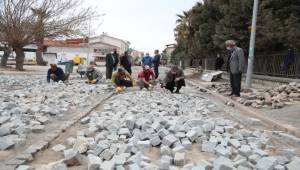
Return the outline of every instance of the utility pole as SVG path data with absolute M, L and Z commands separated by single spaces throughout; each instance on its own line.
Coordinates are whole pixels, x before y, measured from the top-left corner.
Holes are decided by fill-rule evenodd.
M 258 0 L 254 0 L 253 13 L 252 21 L 251 32 L 250 44 L 249 51 L 248 66 L 247 71 L 246 82 L 246 86 L 247 88 L 251 88 L 252 78 L 253 71 L 254 55 L 255 47 L 256 29 L 257 16 L 258 8 Z

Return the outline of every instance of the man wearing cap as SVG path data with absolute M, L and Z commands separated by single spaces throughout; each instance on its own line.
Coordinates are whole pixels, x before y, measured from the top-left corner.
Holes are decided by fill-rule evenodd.
M 103 77 L 102 73 L 93 66 L 88 66 L 87 70 L 86 75 L 88 79 L 87 81 L 86 79 L 86 83 L 91 84 L 95 84 L 100 82 Z
M 69 74 L 65 74 L 63 70 L 64 69 L 62 69 L 55 64 L 50 64 L 50 69 L 48 69 L 47 76 L 47 82 L 50 83 L 50 79 L 52 79 L 54 82 L 65 81 L 69 78 Z
M 112 78 L 112 83 L 116 88 L 119 87 L 132 87 L 134 82 L 134 81 L 128 72 L 122 68 L 118 68 L 118 70 L 113 73 Z
M 184 86 L 185 86 L 184 73 L 181 69 L 176 66 L 173 66 L 170 71 L 168 71 L 164 80 L 162 84 L 162 87 L 167 89 L 171 91 L 173 94 L 173 92 L 176 86 L 176 90 L 175 93 L 179 93 L 179 92 L 183 85 Z
M 154 84 L 153 80 L 155 79 L 155 75 L 153 71 L 152 71 L 148 65 L 146 65 L 143 69 L 138 75 L 138 84 L 140 88 L 140 89 L 144 88 L 148 89 L 150 87 Z

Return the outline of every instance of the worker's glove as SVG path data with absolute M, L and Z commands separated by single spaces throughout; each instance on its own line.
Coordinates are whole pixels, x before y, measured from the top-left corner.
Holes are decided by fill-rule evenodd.
M 96 84 L 97 82 L 97 80 L 95 79 L 93 80 L 91 80 L 90 83 L 92 84 Z
M 124 87 L 117 87 L 115 90 L 116 93 L 120 93 L 120 92 L 124 91 Z
M 136 83 L 138 82 L 134 81 L 132 82 L 133 86 L 136 86 L 138 84 Z

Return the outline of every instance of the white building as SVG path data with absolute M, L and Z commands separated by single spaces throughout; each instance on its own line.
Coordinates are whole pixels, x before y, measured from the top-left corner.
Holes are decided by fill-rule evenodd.
M 110 52 L 111 50 L 116 49 L 121 56 L 123 53 L 129 49 L 129 46 L 131 44 L 127 41 L 113 37 L 109 36 L 105 33 L 101 35 L 96 37 L 93 37 L 88 40 L 80 39 L 61 41 L 53 41 L 49 43 L 45 43 L 46 47 L 47 48 L 46 53 L 51 53 L 56 54 L 58 62 L 59 61 L 65 61 L 73 59 L 75 56 L 79 56 L 86 59 L 89 57 L 89 60 L 92 61 L 96 62 L 98 64 L 104 63 L 106 54 Z

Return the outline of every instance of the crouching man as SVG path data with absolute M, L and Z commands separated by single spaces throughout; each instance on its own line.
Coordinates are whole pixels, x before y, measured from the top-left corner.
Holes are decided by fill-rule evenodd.
M 185 86 L 184 74 L 183 70 L 182 70 L 177 66 L 173 66 L 167 73 L 165 78 L 162 84 L 162 87 L 167 89 L 171 91 L 173 93 L 176 86 L 176 90 L 175 93 L 180 93 L 180 89 L 184 86 Z
M 58 64 L 50 64 L 50 69 L 48 69 L 47 76 L 47 81 L 49 84 L 51 79 L 54 82 L 64 81 L 68 80 L 69 76 L 69 74 L 65 74 L 63 70 L 62 68 L 61 70 L 61 68 L 56 65 Z
M 93 66 L 88 66 L 87 70 L 86 71 L 86 77 L 89 79 L 85 81 L 87 82 L 85 83 L 92 84 L 96 84 L 100 82 L 103 77 L 103 74 Z
M 134 83 L 134 81 L 128 72 L 122 68 L 118 68 L 117 71 L 115 71 L 112 75 L 112 83 L 116 89 L 117 92 L 125 90 L 124 89 L 124 87 L 133 87 Z
M 138 75 L 138 85 L 140 88 L 141 89 L 145 88 L 148 89 L 154 85 L 155 74 L 154 73 L 151 69 L 150 66 L 146 65 L 143 69 Z

